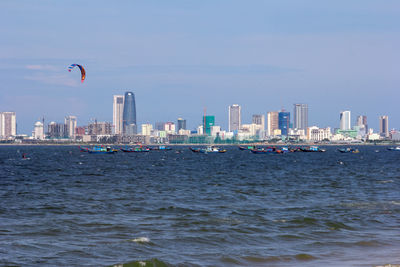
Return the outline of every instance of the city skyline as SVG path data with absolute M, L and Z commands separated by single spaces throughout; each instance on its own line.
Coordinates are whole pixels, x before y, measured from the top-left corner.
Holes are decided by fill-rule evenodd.
M 243 107 L 242 121 L 251 121 L 251 116 L 285 108 L 292 110 L 293 103 L 308 103 L 310 107 L 309 125 L 329 125 L 337 128 L 337 111 L 350 108 L 354 117 L 361 114 L 375 119 L 384 114 L 388 115 L 393 128 L 400 128 L 400 119 L 397 112 L 400 58 L 397 48 L 400 44 L 400 21 L 400 3 L 392 0 L 381 2 L 366 0 L 361 3 L 341 0 L 328 3 L 317 1 L 302 1 L 294 3 L 255 0 L 250 2 L 223 0 L 220 5 L 208 0 L 198 3 L 184 3 L 173 0 L 167 3 L 128 1 L 115 6 L 100 0 L 93 4 L 78 4 L 74 1 L 57 1 L 50 4 L 46 1 L 37 0 L 32 13 L 32 4 L 26 1 L 1 1 L 0 6 L 0 19 L 4 26 L 0 31 L 4 41 L 0 43 L 0 80 L 0 110 L 18 113 L 18 132 L 30 134 L 32 122 L 45 117 L 46 121 L 56 121 L 72 113 L 84 122 L 96 117 L 100 121 L 112 121 L 110 95 L 121 95 L 124 87 L 134 91 L 137 101 L 138 125 L 150 121 L 170 121 L 181 116 L 188 120 L 187 128 L 194 129 L 204 107 L 215 116 L 217 123 L 227 130 L 226 107 L 236 102 Z M 66 70 L 74 62 L 86 68 L 86 82 L 80 83 L 80 73 Z M 371 128 L 379 129 L 379 119 L 369 122 Z

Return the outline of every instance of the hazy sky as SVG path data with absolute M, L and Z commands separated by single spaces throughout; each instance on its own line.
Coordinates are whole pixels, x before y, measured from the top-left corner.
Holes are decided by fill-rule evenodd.
M 367 115 L 370 127 L 377 129 L 379 115 L 389 115 L 389 127 L 400 129 L 399 99 L 400 71 L 400 0 L 346 0 L 324 1 L 210 0 L 109 1 L 53 0 L 0 0 L 0 111 L 17 111 L 18 133 L 30 133 L 36 120 L 44 116 L 46 120 L 62 122 L 67 115 L 76 115 L 80 126 L 95 118 L 100 121 L 112 121 L 112 96 L 129 90 L 135 92 L 138 124 L 160 121 L 175 121 L 179 117 L 186 118 L 191 129 L 200 124 L 205 106 L 208 114 L 216 116 L 216 123 L 227 129 L 229 104 L 242 105 L 242 123 L 250 123 L 252 114 L 261 114 L 283 108 L 293 113 L 293 103 L 307 103 L 309 107 L 309 125 L 338 127 L 340 110 L 352 110 L 352 124 L 358 115 Z M 67 68 L 72 62 L 86 66 L 87 80 L 81 85 L 78 69 L 68 73 Z

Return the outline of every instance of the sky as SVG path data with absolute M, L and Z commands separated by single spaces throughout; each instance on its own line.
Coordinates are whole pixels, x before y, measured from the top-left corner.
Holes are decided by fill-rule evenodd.
M 18 133 L 30 134 L 36 121 L 44 117 L 46 122 L 63 122 L 66 115 L 78 116 L 78 125 L 87 125 L 91 120 L 112 121 L 112 96 L 129 91 L 135 92 L 138 124 L 162 121 L 176 121 L 178 117 L 186 118 L 190 130 L 201 124 L 205 107 L 208 115 L 215 115 L 216 124 L 228 129 L 228 105 L 239 104 L 242 108 L 242 123 L 251 123 L 251 116 L 284 109 L 293 113 L 293 103 L 306 103 L 309 107 L 309 125 L 339 127 L 339 111 L 350 110 L 354 124 L 357 115 L 367 115 L 369 127 L 379 131 L 379 115 L 389 115 L 389 128 L 400 129 L 399 99 L 400 71 L 400 0 L 341 0 L 331 1 L 309 0 L 250 0 L 180 0 L 112 1 L 94 0 L 90 1 L 70 0 L 1 0 L 0 8 L 0 111 L 15 111 L 17 115 Z M 68 72 L 67 68 L 72 62 L 86 67 L 86 80 L 81 84 L 79 70 Z

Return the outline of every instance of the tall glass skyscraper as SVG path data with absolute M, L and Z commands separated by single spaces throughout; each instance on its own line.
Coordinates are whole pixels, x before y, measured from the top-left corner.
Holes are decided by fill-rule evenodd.
M 290 112 L 286 112 L 282 111 L 283 112 L 279 112 L 279 128 L 281 131 L 281 135 L 286 136 L 288 135 L 288 133 L 290 126 Z
M 297 129 L 301 129 L 306 130 L 308 126 L 308 105 L 306 104 L 294 104 L 294 128 Z
M 351 112 L 349 111 L 342 111 L 340 114 L 340 129 L 343 130 L 350 130 L 351 128 Z
M 126 135 L 133 135 L 137 134 L 136 112 L 135 102 L 135 98 L 134 93 L 130 92 L 126 92 L 124 98 L 123 120 L 123 134 Z

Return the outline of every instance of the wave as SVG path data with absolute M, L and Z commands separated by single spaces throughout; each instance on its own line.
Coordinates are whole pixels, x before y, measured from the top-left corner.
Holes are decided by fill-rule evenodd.
M 147 237 L 139 237 L 137 238 L 131 239 L 130 241 L 138 243 L 150 243 L 150 239 Z
M 119 264 L 115 264 L 108 267 L 111 267 L 152 267 L 169 267 L 174 265 L 171 265 L 158 259 L 152 259 L 150 260 L 145 260 L 135 261 Z

